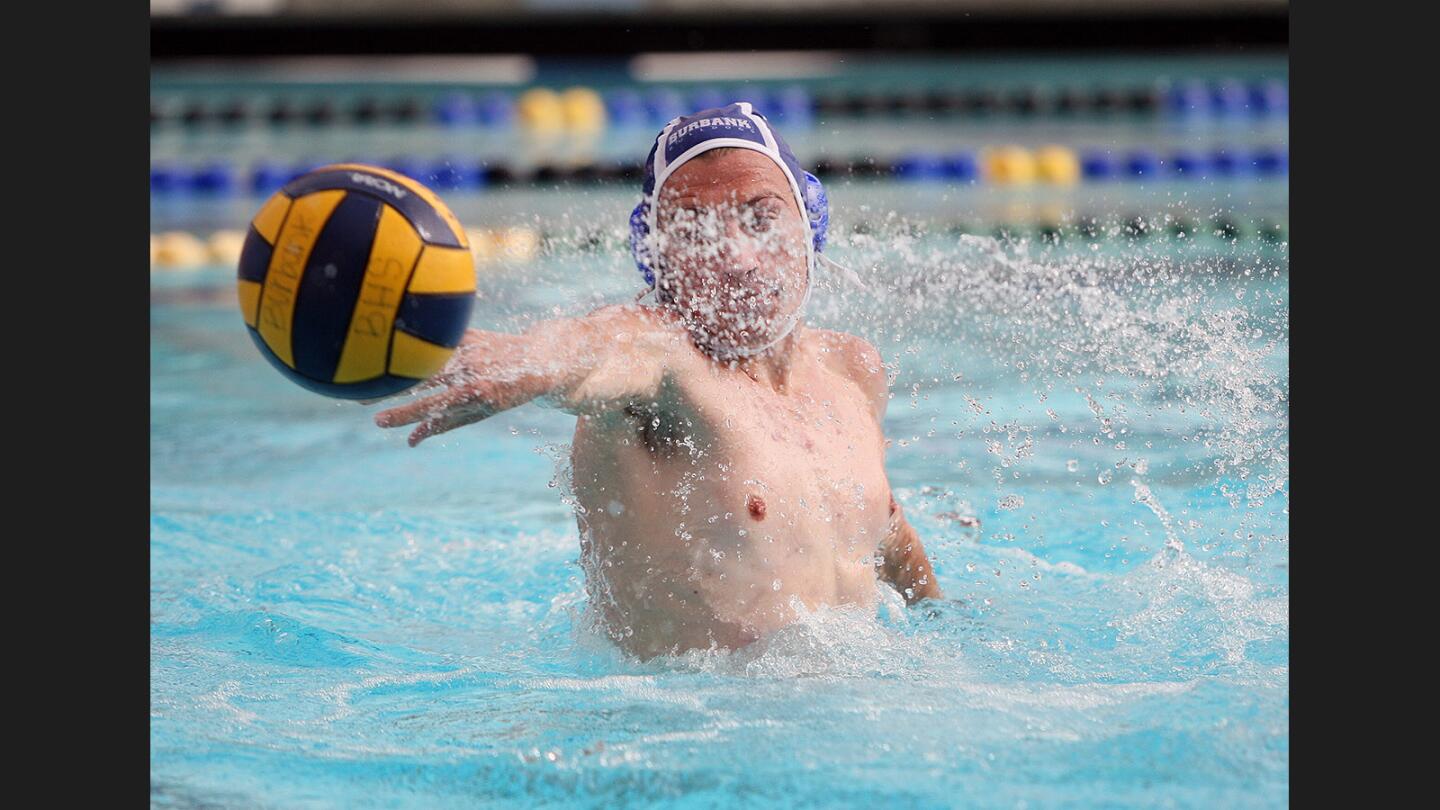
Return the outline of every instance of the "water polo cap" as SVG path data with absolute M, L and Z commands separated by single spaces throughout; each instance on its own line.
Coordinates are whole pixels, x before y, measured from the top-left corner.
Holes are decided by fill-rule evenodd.
M 645 161 L 642 198 L 631 213 L 629 242 L 636 265 L 651 288 L 659 295 L 659 275 L 663 272 L 652 238 L 656 231 L 657 201 L 662 187 L 675 170 L 694 157 L 712 149 L 726 147 L 750 149 L 769 156 L 784 173 L 801 211 L 805 213 L 811 236 L 806 244 L 807 272 L 804 298 L 784 330 L 763 347 L 733 350 L 742 356 L 758 353 L 780 341 L 791 332 L 809 301 L 818 253 L 824 248 L 829 219 L 827 195 L 819 180 L 804 170 L 784 140 L 748 102 L 736 102 L 724 107 L 708 109 L 673 119 L 658 134 Z

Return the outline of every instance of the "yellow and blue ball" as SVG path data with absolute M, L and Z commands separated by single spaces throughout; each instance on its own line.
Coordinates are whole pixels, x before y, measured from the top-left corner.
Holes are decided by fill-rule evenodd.
M 474 263 L 464 229 L 440 199 L 426 187 L 402 175 L 366 164 L 339 164 L 321 167 L 294 180 L 268 199 L 251 222 L 238 263 L 239 303 L 248 332 L 265 358 L 285 376 L 308 390 L 336 398 L 367 399 L 395 394 L 433 375 L 449 359 L 468 325 L 477 284 Z

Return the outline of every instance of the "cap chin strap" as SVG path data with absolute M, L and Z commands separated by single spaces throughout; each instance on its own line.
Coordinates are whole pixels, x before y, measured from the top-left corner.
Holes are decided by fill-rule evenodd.
M 810 300 L 813 286 L 813 266 L 812 272 L 808 273 L 804 295 L 800 304 L 790 318 L 786 326 L 777 337 L 762 346 L 755 348 L 731 349 L 727 354 L 738 357 L 748 357 L 760 354 L 784 340 L 796 327 Z M 812 252 L 817 265 L 822 263 L 826 266 L 834 269 L 859 288 L 868 292 L 869 288 L 854 270 L 835 261 L 819 251 Z
M 870 289 L 855 271 L 850 268 L 835 261 L 822 253 L 816 252 L 816 258 L 827 266 L 834 269 L 844 276 L 846 279 L 859 288 L 868 292 Z
M 759 347 L 734 347 L 726 351 L 725 355 L 743 358 L 759 355 L 773 347 L 788 337 L 798 324 L 809 302 L 813 285 L 812 280 L 813 272 L 807 272 L 807 279 L 802 300 L 788 320 L 786 325 L 775 338 Z

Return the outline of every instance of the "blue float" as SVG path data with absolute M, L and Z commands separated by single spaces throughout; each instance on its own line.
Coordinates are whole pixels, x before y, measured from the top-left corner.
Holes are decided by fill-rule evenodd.
M 643 99 L 637 91 L 622 88 L 609 91 L 604 96 L 605 103 L 609 120 L 613 125 L 622 126 L 642 125 L 648 123 L 648 113 Z
M 1209 89 L 1203 81 L 1191 80 L 1172 87 L 1167 95 L 1167 107 L 1174 114 L 1182 116 L 1194 116 L 1207 113 L 1210 109 L 1211 97 Z
M 1081 155 L 1081 170 L 1084 177 L 1089 180 L 1107 180 L 1113 178 L 1120 169 L 1118 163 L 1109 153 L 1100 151 L 1088 151 Z
M 1211 90 L 1211 109 L 1218 116 L 1239 116 L 1247 114 L 1250 110 L 1251 96 L 1247 87 L 1242 83 L 1233 79 L 1227 79 L 1216 83 Z
M 942 166 L 945 177 L 949 179 L 964 182 L 973 182 L 979 178 L 979 164 L 976 155 L 967 151 L 946 155 L 942 162 Z
M 1221 177 L 1233 177 L 1242 173 L 1243 166 L 1237 155 L 1232 150 L 1220 149 L 1212 153 L 1210 160 L 1214 174 Z
M 166 194 L 178 191 L 189 186 L 189 178 L 183 169 L 163 164 L 156 164 L 151 166 L 150 175 L 150 186 L 152 193 Z
M 1253 153 L 1249 162 L 1258 175 L 1269 177 L 1280 176 L 1288 173 L 1288 153 L 1278 148 L 1260 148 Z
M 725 90 L 726 99 L 725 104 L 740 102 L 749 102 L 755 110 L 768 117 L 773 113 L 770 94 L 764 87 L 747 83 L 730 87 Z
M 945 162 L 940 156 L 929 153 L 910 153 L 899 157 L 892 166 L 892 172 L 897 179 L 908 181 L 933 181 L 943 179 L 946 175 L 946 167 Z
M 503 127 L 511 125 L 515 117 L 515 101 L 508 93 L 493 91 L 482 95 L 476 105 L 476 113 L 478 122 L 483 126 L 490 127 Z
M 671 120 L 688 112 L 685 108 L 685 100 L 679 92 L 668 88 L 656 88 L 645 93 L 643 98 L 649 121 L 652 126 L 663 126 Z
M 1257 115 L 1284 115 L 1288 113 L 1288 86 L 1285 82 L 1271 79 L 1253 84 L 1249 89 L 1251 99 L 1252 109 Z
M 798 85 L 790 85 L 776 89 L 771 93 L 769 102 L 774 110 L 774 121 L 794 126 L 809 126 L 813 123 L 814 113 L 814 100 L 808 90 Z
M 236 189 L 235 168 L 226 162 L 215 161 L 201 167 L 190 177 L 190 185 L 193 190 L 200 193 L 221 195 L 233 193 Z
M 484 182 L 483 174 L 477 164 L 456 158 L 441 158 L 431 164 L 422 182 L 435 188 L 450 190 L 475 188 Z
M 1201 153 L 1185 150 L 1173 154 L 1169 163 L 1172 172 L 1175 176 L 1185 179 L 1199 179 L 1208 173 L 1210 166 L 1208 159 Z
M 253 193 L 263 195 L 271 194 L 291 179 L 291 172 L 289 167 L 276 163 L 266 161 L 255 164 L 251 170 L 250 188 Z
M 449 127 L 467 126 L 479 123 L 479 113 L 474 100 L 468 95 L 461 93 L 452 93 L 441 97 L 435 103 L 433 110 L 434 117 L 441 125 Z
M 422 183 L 426 183 L 425 176 L 429 173 L 429 168 L 413 158 L 401 156 L 393 158 L 385 163 L 383 167 Z
M 1160 158 L 1154 152 L 1147 150 L 1134 150 L 1127 155 L 1125 161 L 1125 170 L 1129 175 L 1137 177 L 1154 177 L 1159 173 L 1161 166 Z
M 717 108 L 726 106 L 736 100 L 728 93 L 715 86 L 703 86 L 692 91 L 689 97 L 690 111 Z

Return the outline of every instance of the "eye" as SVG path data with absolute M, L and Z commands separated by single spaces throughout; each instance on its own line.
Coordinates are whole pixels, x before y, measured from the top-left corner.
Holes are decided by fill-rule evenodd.
M 746 209 L 742 215 L 742 223 L 747 230 L 753 233 L 768 231 L 772 228 L 774 223 L 779 217 L 779 211 L 777 206 L 771 204 L 761 203 Z
M 703 214 L 696 209 L 686 208 L 675 212 L 666 229 L 670 238 L 680 241 L 691 242 L 698 240 L 702 236 L 703 226 Z

